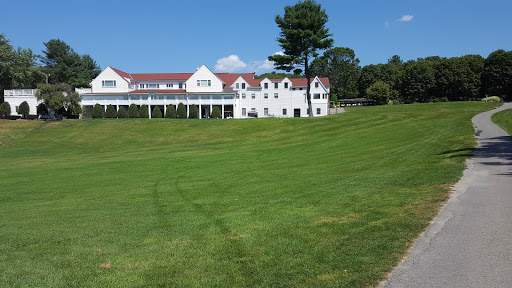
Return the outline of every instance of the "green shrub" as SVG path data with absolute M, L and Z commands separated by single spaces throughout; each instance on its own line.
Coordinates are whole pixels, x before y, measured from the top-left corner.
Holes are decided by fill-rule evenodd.
M 22 114 L 23 119 L 24 118 L 28 118 L 27 117 L 30 111 L 30 108 L 27 102 L 25 101 L 21 103 L 18 109 L 18 114 Z
M 34 120 L 38 118 L 38 115 L 28 115 L 27 119 L 32 120 Z
M 177 112 L 177 118 L 186 119 L 187 117 L 186 112 L 186 108 L 184 104 L 180 102 L 178 105 Z
M 193 118 L 194 119 L 198 118 L 198 112 L 199 114 L 198 107 L 198 106 L 194 104 L 190 106 L 189 114 L 189 118 Z
M 388 101 L 388 105 L 396 105 L 401 104 L 399 100 L 397 99 L 393 99 Z
M 175 110 L 174 105 L 171 104 L 167 106 L 166 113 L 165 117 L 167 118 L 174 119 L 175 117 Z
M 103 114 L 104 114 L 103 108 L 100 104 L 96 103 L 93 108 L 92 117 L 93 118 L 103 118 Z
M 220 107 L 214 106 L 212 110 L 211 117 L 212 118 L 221 118 L 221 110 L 218 108 Z
M 159 107 L 157 106 L 155 106 L 152 112 L 152 118 L 162 118 L 162 113 Z
M 47 115 L 48 113 L 48 111 L 46 105 L 44 103 L 40 103 L 37 107 L 37 115 Z
M 139 118 L 149 118 L 149 113 L 148 109 L 149 109 L 147 105 L 144 104 L 140 106 L 139 113 Z
M 105 116 L 105 118 L 116 118 L 116 114 L 117 114 L 114 106 L 110 104 L 109 104 L 106 109 Z
M 128 117 L 131 118 L 138 118 L 139 116 L 138 109 L 136 104 L 132 104 L 129 106 L 128 113 Z
M 492 96 L 484 98 L 480 101 L 487 102 L 494 102 L 501 103 L 502 101 L 502 99 L 500 97 L 496 96 Z
M 7 118 L 10 116 L 11 112 L 11 108 L 9 103 L 7 102 L 2 102 L 4 103 L 0 104 L 0 116 Z
M 117 118 L 126 118 L 127 116 L 125 107 L 121 106 L 120 106 L 118 111 L 117 114 Z

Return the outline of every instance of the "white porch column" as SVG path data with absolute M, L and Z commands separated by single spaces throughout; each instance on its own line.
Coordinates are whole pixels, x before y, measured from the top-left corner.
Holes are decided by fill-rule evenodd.
M 221 110 L 222 116 L 221 118 L 224 119 L 224 104 L 222 104 L 222 110 L 221 108 L 222 112 Z
M 200 103 L 199 106 L 199 113 L 198 118 L 201 119 L 202 119 L 202 107 Z
M 165 119 L 167 104 L 166 106 L 164 102 L 163 116 L 164 116 Z
M 189 106 L 187 102 L 186 109 L 186 114 L 187 118 L 186 116 L 187 120 L 189 117 Z
M 148 112 L 149 118 L 152 118 L 151 111 L 152 113 L 151 108 L 151 103 L 149 103 L 147 107 L 148 107 Z

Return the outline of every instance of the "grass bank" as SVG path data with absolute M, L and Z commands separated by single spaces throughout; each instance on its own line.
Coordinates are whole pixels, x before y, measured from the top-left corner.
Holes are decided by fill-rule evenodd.
M 512 109 L 508 109 L 499 112 L 492 115 L 491 120 L 503 129 L 510 135 L 512 135 Z
M 447 197 L 448 185 L 457 181 L 463 170 L 468 148 L 475 147 L 471 117 L 494 106 L 489 103 L 467 102 L 349 108 L 348 113 L 313 119 L 186 120 L 147 119 L 62 121 L 58 122 L 0 121 L 0 180 L 0 287 L 365 287 L 375 285 L 395 266 Z M 108 262 L 110 269 L 99 267 Z

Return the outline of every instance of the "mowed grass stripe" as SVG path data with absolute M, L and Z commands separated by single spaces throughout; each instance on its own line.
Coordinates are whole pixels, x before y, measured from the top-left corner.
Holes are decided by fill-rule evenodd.
M 457 182 L 464 168 L 464 161 L 475 144 L 470 120 L 473 115 L 492 108 L 492 104 L 467 102 L 354 108 L 343 114 L 311 119 L 186 120 L 144 119 L 43 122 L 0 121 L 0 140 L 14 129 L 18 134 L 0 147 L 0 178 L 6 188 L 0 195 L 0 286 L 13 287 L 167 287 L 171 286 L 186 287 L 361 287 L 375 285 L 396 265 L 414 239 L 426 226 L 447 196 L 446 184 Z M 100 264 L 111 261 L 112 269 L 101 269 Z

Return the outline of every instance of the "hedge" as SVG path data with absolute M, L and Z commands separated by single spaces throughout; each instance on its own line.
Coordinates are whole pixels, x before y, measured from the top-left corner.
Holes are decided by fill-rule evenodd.
M 105 118 L 116 118 L 117 114 L 114 106 L 110 104 L 109 104 L 106 109 L 105 116 Z
M 131 118 L 138 118 L 138 109 L 136 104 L 132 104 L 129 106 L 128 113 L 128 117 Z
M 127 116 L 125 107 L 121 106 L 120 106 L 118 111 L 117 114 L 117 118 L 126 118 Z
M 198 106 L 194 104 L 190 106 L 189 114 L 189 118 L 194 118 L 194 119 L 198 118 L 198 112 L 199 114 L 198 107 Z
M 212 110 L 211 117 L 212 118 L 221 118 L 221 110 L 218 108 L 220 107 L 214 106 Z

